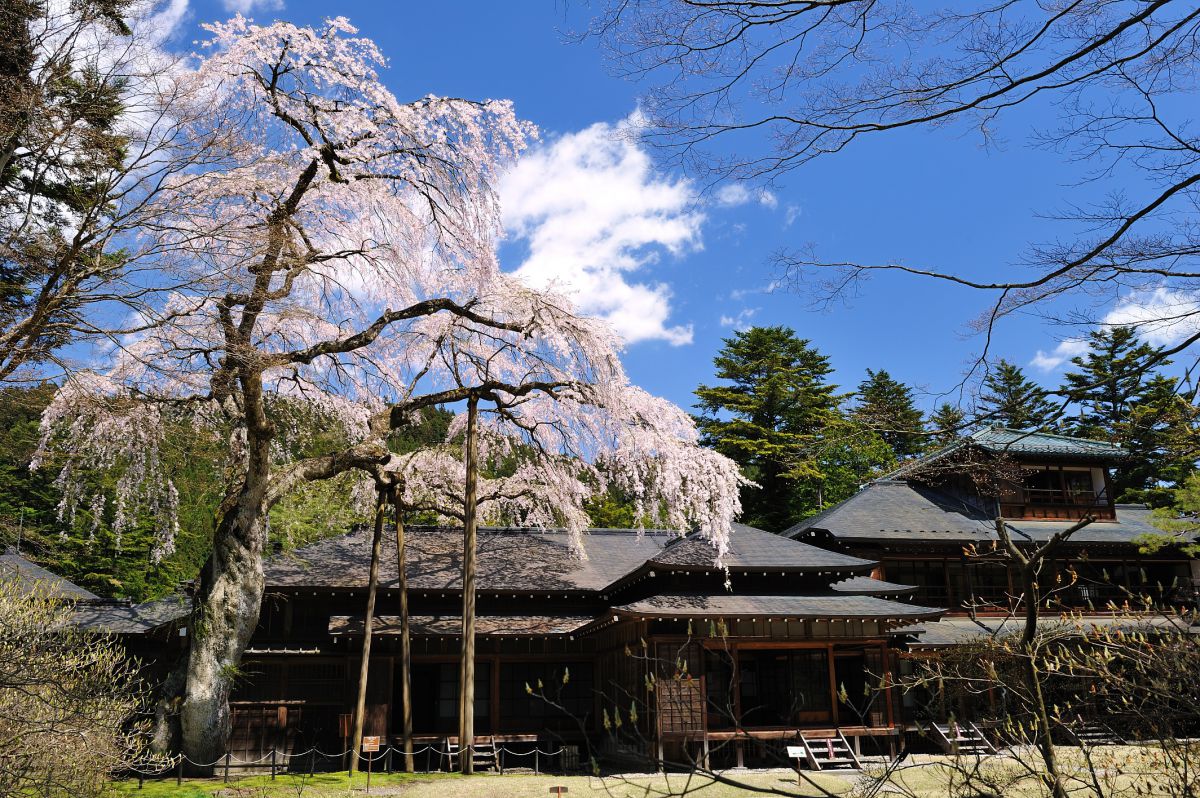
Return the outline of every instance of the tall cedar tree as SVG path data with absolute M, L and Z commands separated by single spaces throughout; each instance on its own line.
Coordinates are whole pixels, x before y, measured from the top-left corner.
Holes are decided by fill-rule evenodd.
M 743 522 L 772 531 L 780 531 L 812 511 L 811 500 L 797 490 L 797 480 L 819 480 L 822 474 L 815 446 L 823 431 L 840 421 L 836 386 L 826 382 L 831 369 L 827 358 L 787 327 L 753 327 L 724 340 L 724 346 L 714 361 L 716 377 L 729 383 L 715 386 L 701 385 L 696 389 L 699 428 L 704 443 L 739 463 L 745 476 L 759 485 L 743 490 Z
M 1028 379 L 1019 367 L 1002 358 L 984 379 L 979 399 L 979 416 L 984 423 L 1022 430 L 1044 430 L 1053 427 L 1057 409 L 1047 398 L 1047 391 Z
M 947 402 L 940 405 L 930 416 L 927 423 L 930 436 L 928 443 L 932 446 L 944 446 L 950 444 L 964 433 L 965 415 L 963 411 L 956 406 Z
M 1152 360 L 1159 356 L 1159 350 L 1139 340 L 1133 328 L 1122 326 L 1095 330 L 1088 335 L 1089 351 L 1070 360 L 1076 370 L 1064 374 L 1064 390 L 1072 403 L 1078 405 L 1080 415 L 1069 423 L 1068 432 L 1079 437 L 1109 440 L 1119 443 L 1128 425 L 1133 408 L 1143 400 L 1152 377 L 1151 370 Z
M 107 202 L 104 171 L 122 162 L 127 142 L 115 129 L 122 110 L 120 81 L 101 77 L 91 65 L 71 63 L 71 48 L 65 46 L 55 52 L 54 60 L 40 64 L 30 27 L 47 13 L 47 3 L 40 0 L 13 0 L 0 6 L 0 216 L 23 225 L 22 208 L 37 208 L 42 219 L 35 235 L 25 226 L 16 231 L 0 221 L 0 240 L 9 245 L 0 247 L 0 325 L 26 310 L 30 295 L 28 284 L 63 277 L 55 271 L 69 245 L 69 233 L 79 216 Z M 122 19 L 130 0 L 81 0 L 74 4 L 74 13 L 123 35 L 131 33 Z M 97 245 L 78 259 L 119 257 Z M 45 352 L 64 342 L 52 335 L 38 345 Z M 60 145 L 68 130 L 76 136 L 67 149 Z M 71 306 L 59 310 L 69 315 Z
M 1166 490 L 1181 485 L 1193 470 L 1199 450 L 1196 407 L 1179 395 L 1177 380 L 1155 372 L 1155 368 L 1170 364 L 1168 360 L 1160 360 L 1160 350 L 1140 340 L 1132 327 L 1101 328 L 1088 335 L 1089 351 L 1071 360 L 1076 369 L 1064 375 L 1064 391 L 1080 412 L 1068 429 L 1074 435 L 1111 441 L 1126 447 L 1131 454 L 1114 473 L 1114 490 L 1118 499 L 1166 501 Z
M 857 392 L 857 405 L 852 413 L 856 421 L 875 432 L 890 446 L 897 458 L 904 458 L 916 455 L 924 448 L 925 442 L 923 415 L 914 405 L 912 389 L 907 385 L 892 378 L 886 370 L 866 370 L 867 377 L 859 384 Z

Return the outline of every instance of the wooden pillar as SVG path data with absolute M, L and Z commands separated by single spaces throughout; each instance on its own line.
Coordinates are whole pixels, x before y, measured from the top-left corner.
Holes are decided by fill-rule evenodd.
M 411 669 L 412 665 L 410 625 L 407 590 L 406 557 L 406 536 L 402 513 L 400 487 L 396 485 L 393 489 L 394 515 L 396 534 L 398 584 L 400 620 L 400 665 L 402 729 L 402 746 L 404 753 L 404 770 L 409 773 L 414 772 L 411 685 Z
M 889 727 L 894 727 L 896 723 L 894 710 L 895 682 L 893 671 L 898 665 L 892 655 L 887 643 L 883 641 L 880 645 L 883 676 L 886 686 L 884 695 L 887 709 L 887 723 Z
M 500 684 L 500 657 L 497 655 L 491 659 L 491 667 L 490 682 L 491 686 L 489 707 L 491 716 L 490 729 L 493 736 L 499 733 L 500 728 L 499 721 L 500 698 L 499 694 Z
M 831 695 L 831 713 L 833 725 L 836 729 L 839 725 L 839 710 L 838 706 L 839 702 L 836 673 L 836 659 L 834 655 L 834 644 L 827 644 L 827 657 Z
M 358 687 L 353 722 L 353 730 L 350 748 L 350 764 L 349 769 L 351 774 L 357 771 L 363 731 L 372 639 L 372 631 L 377 589 L 384 511 L 384 495 L 381 489 L 378 494 L 373 531 L 366 612 L 364 620 L 364 627 Z
M 745 744 L 740 734 L 743 728 L 742 681 L 740 663 L 740 654 L 737 640 L 728 644 L 733 663 L 732 673 L 733 687 L 733 707 L 735 715 L 735 731 L 738 735 L 735 745 L 736 764 L 737 768 L 745 768 Z
M 475 616 L 475 594 L 477 527 L 477 437 L 478 397 L 472 396 L 468 401 L 468 416 L 465 447 L 464 532 L 464 546 L 462 570 L 462 640 L 460 660 L 459 742 L 461 753 L 462 773 L 473 774 L 473 758 L 470 748 L 474 740 Z

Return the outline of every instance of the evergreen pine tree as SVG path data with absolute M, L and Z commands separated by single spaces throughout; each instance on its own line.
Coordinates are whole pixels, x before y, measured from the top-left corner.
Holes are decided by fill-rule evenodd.
M 853 412 L 855 420 L 877 433 L 892 449 L 898 458 L 910 457 L 919 453 L 925 445 L 922 414 L 914 405 L 911 387 L 893 379 L 887 371 L 867 369 L 867 377 L 859 384 L 857 392 L 857 405 Z
M 1196 473 L 1196 463 L 1200 453 L 1200 409 L 1179 394 L 1177 380 L 1161 375 L 1154 375 L 1147 382 L 1137 401 L 1131 405 L 1128 421 L 1117 428 L 1118 441 L 1129 450 L 1129 456 L 1115 471 L 1113 479 L 1116 498 L 1126 501 L 1143 501 L 1158 505 L 1170 502 L 1172 489 L 1182 486 L 1192 474 Z
M 127 138 L 118 130 L 127 78 L 98 72 L 93 52 L 78 53 L 71 43 L 89 38 L 89 29 L 101 25 L 118 34 L 131 35 L 123 19 L 131 0 L 77 0 L 69 5 L 76 26 L 58 32 L 59 41 L 49 42 L 43 30 L 37 40 L 32 34 L 43 17 L 54 14 L 60 26 L 68 15 L 65 4 L 51 4 L 44 0 L 8 0 L 0 6 L 0 326 L 28 312 L 33 285 L 71 281 L 84 269 L 99 262 L 116 269 L 125 255 L 120 250 L 106 251 L 104 241 L 93 241 L 92 229 L 100 224 L 115 196 L 128 188 L 112 184 L 113 172 L 126 157 Z M 56 320 L 70 319 L 75 308 L 70 302 L 49 310 L 45 334 L 36 341 L 35 351 L 41 356 L 68 340 Z
M 1151 372 L 1154 365 L 1166 365 L 1170 361 L 1154 364 L 1160 350 L 1140 341 L 1132 328 L 1123 326 L 1097 329 L 1088 335 L 1089 351 L 1070 360 L 1076 369 L 1065 374 L 1063 389 L 1071 402 L 1078 406 L 1079 414 L 1068 426 L 1069 432 L 1077 436 L 1118 442 L 1126 435 L 1121 431 L 1128 425 L 1133 408 L 1143 399 L 1153 376 Z
M 1064 375 L 1064 391 L 1080 412 L 1069 428 L 1073 435 L 1110 441 L 1126 447 L 1130 456 L 1115 469 L 1113 489 L 1118 499 L 1160 501 L 1171 487 L 1181 485 L 1194 470 L 1199 451 L 1196 407 L 1179 395 L 1177 381 L 1155 371 L 1170 362 L 1161 358 L 1161 350 L 1140 340 L 1132 327 L 1120 326 L 1095 330 L 1088 337 L 1089 351 L 1071 360 L 1076 369 Z
M 699 386 L 696 390 L 699 428 L 704 442 L 738 462 L 746 476 L 759 485 L 743 493 L 743 518 L 746 523 L 777 532 L 814 511 L 820 500 L 798 490 L 798 482 L 808 480 L 811 486 L 822 476 L 817 452 L 820 434 L 841 419 L 836 387 L 826 380 L 832 369 L 827 358 L 787 327 L 752 327 L 724 340 L 724 346 L 715 359 L 716 377 L 727 384 Z
M 1022 430 L 1046 430 L 1054 425 L 1057 408 L 1047 398 L 1048 392 L 1027 378 L 1019 367 L 1002 358 L 984 379 L 979 399 L 979 416 L 984 423 Z
M 964 434 L 965 413 L 956 406 L 947 402 L 940 405 L 929 417 L 927 425 L 930 435 L 929 442 L 930 446 L 946 446 Z

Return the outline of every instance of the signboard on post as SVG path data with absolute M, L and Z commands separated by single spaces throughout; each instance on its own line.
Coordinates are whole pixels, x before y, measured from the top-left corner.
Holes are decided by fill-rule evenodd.
M 380 736 L 364 736 L 362 739 L 362 753 L 369 753 L 378 752 L 380 749 Z
M 786 746 L 787 757 L 796 760 L 797 778 L 797 784 L 802 786 L 803 782 L 803 778 L 801 775 L 801 761 L 807 759 L 807 752 L 804 746 L 789 746 Z
M 550 794 L 561 796 L 569 792 L 568 787 L 564 786 L 551 786 L 549 789 Z

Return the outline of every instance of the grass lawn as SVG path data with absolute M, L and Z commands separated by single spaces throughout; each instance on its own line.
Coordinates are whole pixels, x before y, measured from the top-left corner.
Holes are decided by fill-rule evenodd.
M 1013 798 L 1034 798 L 1045 793 L 1036 773 L 1040 770 L 1036 751 L 1010 750 L 982 761 L 964 758 L 955 769 L 949 756 L 913 755 L 890 772 L 890 783 L 878 791 L 876 780 L 882 776 L 882 765 L 870 764 L 865 774 L 847 770 L 840 773 L 804 773 L 809 782 L 798 784 L 794 770 L 727 771 L 724 776 L 731 784 L 699 774 L 634 774 L 601 778 L 519 774 L 462 776 L 455 774 L 373 775 L 370 795 L 420 798 L 549 798 L 551 786 L 567 786 L 566 798 L 661 798 L 686 795 L 701 798 L 733 798 L 770 793 L 807 798 L 823 795 L 822 790 L 847 798 L 902 796 L 906 798 L 943 798 L 948 795 L 977 795 L 983 785 L 987 792 Z M 358 773 L 352 783 L 344 772 L 309 776 L 303 775 L 255 776 L 223 784 L 220 779 L 186 780 L 178 788 L 173 778 L 148 782 L 139 790 L 136 780 L 115 783 L 116 793 L 124 798 L 324 798 L 365 795 L 366 776 Z M 1178 794 L 1169 780 L 1179 777 L 1179 769 L 1167 767 L 1161 751 L 1153 747 L 1107 746 L 1093 750 L 1089 769 L 1079 749 L 1058 749 L 1069 792 L 1089 793 L 1093 777 L 1105 793 L 1130 792 L 1137 794 Z M 1185 752 L 1193 767 L 1199 767 L 1200 746 Z M 964 774 L 970 772 L 970 783 L 964 783 Z
M 467 777 L 450 774 L 376 775 L 371 778 L 371 795 L 419 798 L 548 798 L 552 786 L 562 785 L 568 788 L 567 798 L 649 798 L 666 795 L 694 794 L 701 798 L 730 798 L 761 793 L 711 781 L 703 776 L 637 774 L 600 779 L 582 776 L 512 775 L 483 774 Z M 147 781 L 141 790 L 136 780 L 117 783 L 118 795 L 129 798 L 329 798 L 333 796 L 365 796 L 366 776 L 359 773 L 352 782 L 342 773 L 318 774 L 314 777 L 279 775 L 273 783 L 269 776 L 249 777 L 225 784 L 218 780 L 184 780 L 182 786 L 176 786 L 175 780 Z M 787 791 L 798 796 L 819 796 L 820 792 L 811 788 L 799 790 L 794 771 L 743 771 L 730 777 L 753 787 Z M 840 794 L 848 791 L 856 779 L 852 775 L 810 774 L 824 787 Z

